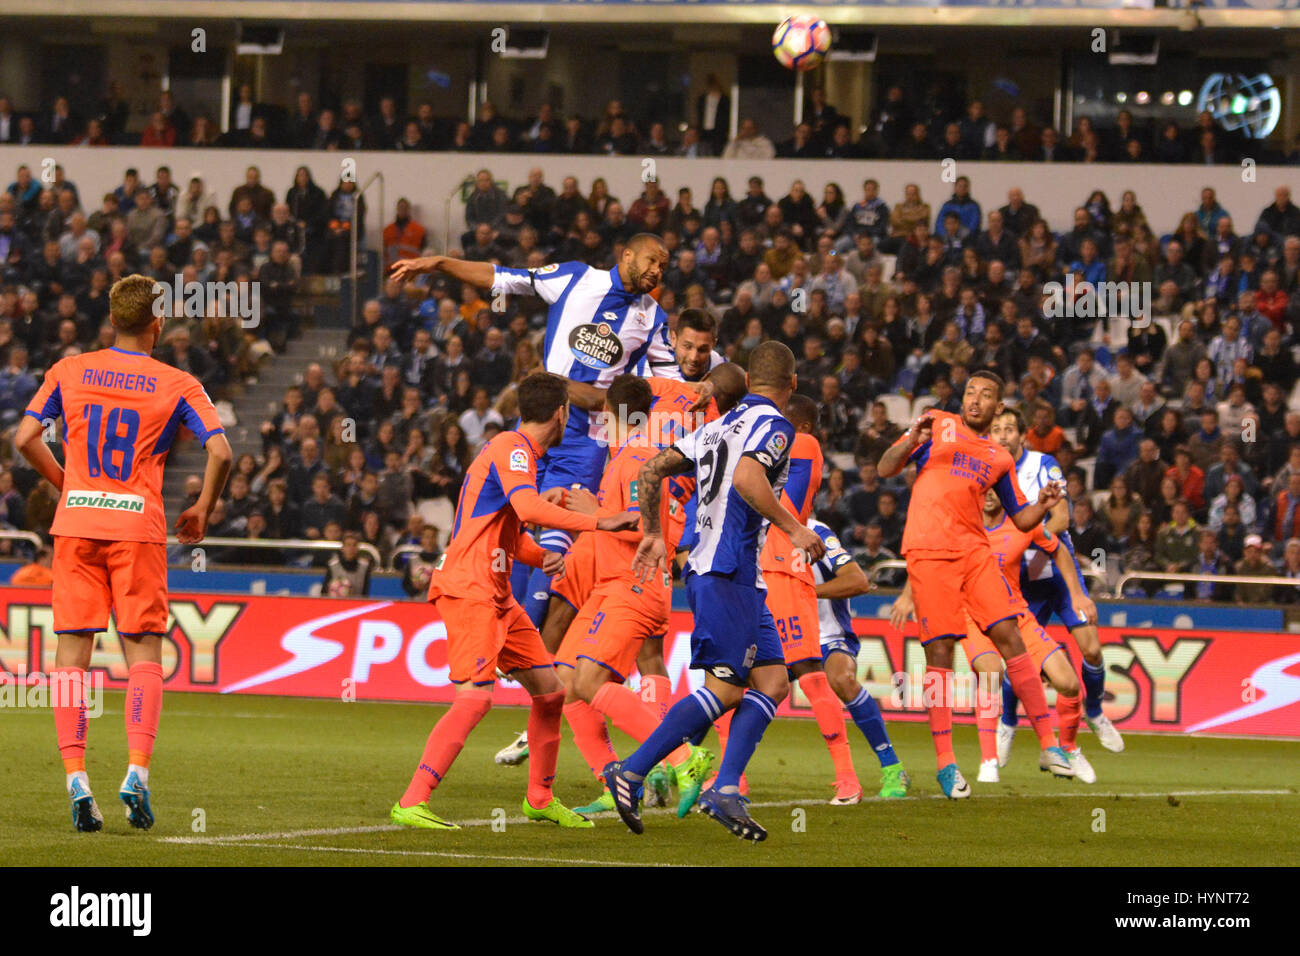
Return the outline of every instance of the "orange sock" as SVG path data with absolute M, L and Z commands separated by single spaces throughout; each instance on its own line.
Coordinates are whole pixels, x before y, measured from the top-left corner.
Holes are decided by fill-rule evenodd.
M 163 670 L 159 663 L 141 661 L 131 666 L 128 673 L 129 681 L 125 705 L 125 720 L 130 764 L 148 768 L 157 734 L 160 718 L 163 688 Z
M 639 694 L 628 687 L 611 681 L 604 684 L 593 697 L 591 707 L 608 718 L 621 730 L 639 742 L 644 742 L 658 727 L 662 720 L 656 703 L 648 703 Z M 678 767 L 690 757 L 690 751 L 688 745 L 684 744 L 671 753 L 666 760 Z
M 548 805 L 553 798 L 552 787 L 554 782 L 561 732 L 560 727 L 563 709 L 564 691 L 557 691 L 550 694 L 533 696 L 527 728 L 529 748 L 529 780 L 526 799 L 533 808 L 539 809 Z
M 643 697 L 655 712 L 659 721 L 663 720 L 672 704 L 672 692 L 670 679 L 665 675 L 642 675 Z M 649 685 L 650 689 L 647 695 L 644 685 Z
M 976 708 L 975 715 L 982 761 L 997 760 L 997 723 L 1001 713 L 1001 683 L 999 674 L 976 673 Z
M 604 716 L 581 699 L 564 704 L 563 714 L 571 729 L 575 744 L 597 779 L 602 779 L 602 769 L 609 763 L 618 759 L 609 737 Z
M 952 669 L 927 665 L 923 682 L 923 699 L 926 703 L 929 723 L 936 754 L 937 768 L 942 769 L 955 761 L 952 742 L 952 718 L 950 693 Z
M 846 733 L 846 725 L 842 703 L 832 690 L 826 674 L 820 670 L 799 677 L 798 682 L 808 698 L 818 725 L 830 753 L 837 781 L 857 781 L 856 773 Z
M 1034 665 L 1027 652 L 1005 661 L 1007 676 L 1024 708 L 1039 739 L 1041 750 L 1056 745 L 1056 738 L 1038 668 Z
M 66 773 L 84 771 L 87 730 L 86 705 L 84 689 L 85 672 L 82 667 L 55 667 L 50 673 L 54 717 L 58 745 Z
M 474 688 L 458 693 L 450 708 L 436 724 L 428 737 L 420 763 L 407 789 L 399 803 L 403 807 L 410 807 L 426 800 L 441 781 L 463 746 L 467 737 L 487 713 L 492 706 L 492 690 L 490 685 L 483 688 Z
M 1077 734 L 1082 712 L 1082 699 L 1081 694 L 1077 694 L 1072 697 L 1066 697 L 1058 692 L 1056 704 L 1059 726 L 1060 746 L 1069 751 L 1075 749 L 1077 745 Z

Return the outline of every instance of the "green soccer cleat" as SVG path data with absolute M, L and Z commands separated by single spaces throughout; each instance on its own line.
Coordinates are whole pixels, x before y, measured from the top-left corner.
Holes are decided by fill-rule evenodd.
M 644 802 L 645 807 L 666 807 L 670 797 L 668 776 L 662 764 L 653 768 L 645 779 Z
M 544 807 L 539 809 L 531 806 L 525 797 L 522 806 L 525 816 L 530 820 L 536 822 L 552 822 L 563 828 L 582 829 L 593 828 L 595 823 L 580 814 L 566 807 L 554 798 Z
M 599 798 L 590 804 L 583 807 L 576 808 L 573 812 L 584 816 L 608 812 L 612 812 L 616 809 L 613 797 L 606 787 Z
M 910 787 L 910 778 L 900 762 L 881 769 L 881 787 L 878 796 L 885 799 L 898 799 L 906 797 Z
M 435 830 L 458 830 L 460 827 L 439 817 L 433 813 L 427 801 L 423 801 L 409 808 L 402 808 L 399 803 L 395 803 L 390 812 L 390 820 L 395 824 L 412 827 Z
M 690 760 L 676 772 L 679 795 L 677 814 L 678 818 L 685 818 L 698 800 L 705 781 L 707 780 L 715 758 L 714 754 L 704 747 L 692 746 Z

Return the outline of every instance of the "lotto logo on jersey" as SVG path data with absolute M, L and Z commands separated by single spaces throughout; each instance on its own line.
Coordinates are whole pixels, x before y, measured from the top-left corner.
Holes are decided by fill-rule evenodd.
M 569 337 L 569 346 L 577 361 L 588 367 L 598 369 L 606 369 L 614 367 L 624 356 L 624 346 L 609 324 L 605 322 L 580 325 L 572 330 Z
M 526 473 L 529 469 L 528 457 L 527 453 L 524 449 L 519 448 L 512 450 L 509 460 L 509 467 L 512 472 L 517 472 Z
M 145 502 L 143 497 L 137 495 L 119 494 L 95 491 L 69 491 L 64 503 L 65 508 L 88 508 L 127 511 L 137 513 L 143 513 L 145 509 Z

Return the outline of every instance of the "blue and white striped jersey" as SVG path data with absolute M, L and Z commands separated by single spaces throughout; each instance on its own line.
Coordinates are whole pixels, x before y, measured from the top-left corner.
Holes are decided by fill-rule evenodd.
M 673 447 L 693 463 L 697 482 L 695 541 L 688 560 L 688 568 L 696 574 L 717 573 L 734 575 L 735 583 L 765 588 L 759 568 L 759 555 L 766 532 L 766 520 L 750 506 L 733 487 L 734 471 L 742 458 L 752 457 L 762 466 L 778 498 L 788 476 L 789 454 L 796 430 L 769 399 L 750 393 L 728 413 L 678 440 Z
M 830 527 L 812 517 L 807 523 L 807 527 L 816 532 L 822 540 L 826 548 L 825 556 L 812 566 L 815 584 L 822 584 L 833 579 L 841 567 L 853 561 L 852 555 L 844 548 Z M 849 599 L 834 600 L 818 598 L 820 642 L 826 644 L 843 637 L 854 636 Z
M 608 270 L 595 269 L 581 262 L 565 262 L 532 269 L 494 268 L 493 293 L 536 295 L 549 304 L 543 358 L 546 371 L 601 388 L 607 388 L 616 376 L 628 372 L 644 374 L 645 358 L 652 340 L 666 327 L 666 313 L 650 295 L 624 289 L 616 268 Z M 602 419 L 574 406 L 562 444 L 606 442 Z
M 1016 464 L 1018 481 L 1028 503 L 1036 503 L 1042 487 L 1051 482 L 1065 480 L 1062 471 L 1056 460 L 1050 455 L 1024 448 Z M 1049 579 L 1059 574 L 1050 555 L 1031 545 L 1025 552 L 1022 561 L 1022 578 L 1025 582 Z M 1062 542 L 1068 545 L 1068 535 L 1061 535 Z

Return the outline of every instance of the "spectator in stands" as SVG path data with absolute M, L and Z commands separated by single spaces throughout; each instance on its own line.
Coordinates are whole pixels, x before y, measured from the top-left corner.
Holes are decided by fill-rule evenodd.
M 970 234 L 978 233 L 982 219 L 980 207 L 970 194 L 970 179 L 965 176 L 959 176 L 954 184 L 953 196 L 941 206 L 935 224 L 935 231 L 941 231 L 946 217 L 950 212 L 956 214 L 963 229 Z
M 1198 552 L 1192 568 L 1192 573 L 1203 575 L 1220 575 L 1231 573 L 1232 569 L 1227 558 L 1218 547 L 1218 539 L 1216 533 L 1209 529 L 1201 529 L 1198 542 Z M 1211 581 L 1190 582 L 1185 591 L 1185 599 L 1201 601 L 1225 601 L 1232 589 L 1227 585 Z
M 373 562 L 370 556 L 360 551 L 360 539 L 358 533 L 352 530 L 343 532 L 341 548 L 329 558 L 322 584 L 322 594 L 331 597 L 358 597 L 368 595 Z
M 1277 570 L 1266 555 L 1263 542 L 1259 535 L 1252 534 L 1245 537 L 1243 558 L 1235 564 L 1233 571 L 1240 576 L 1265 577 L 1277 577 Z M 1235 599 L 1239 604 L 1256 605 L 1271 601 L 1274 590 L 1272 586 L 1264 584 L 1237 583 L 1235 587 Z
M 740 123 L 736 137 L 730 141 L 722 152 L 723 159 L 766 160 L 774 158 L 776 154 L 775 148 L 771 140 L 760 132 L 754 120 L 750 118 L 743 118 Z
M 483 441 L 484 426 L 491 422 L 503 427 L 504 421 L 501 415 L 491 407 L 491 396 L 487 388 L 475 387 L 472 393 L 471 407 L 459 416 L 459 425 L 476 454 Z
M 42 545 L 31 562 L 17 569 L 9 580 L 10 587 L 35 587 L 39 588 L 52 587 L 53 581 L 52 567 L 53 549 L 47 545 Z
M 1136 524 L 1138 516 L 1147 510 L 1141 500 L 1131 492 L 1123 475 L 1117 473 L 1109 482 L 1110 493 L 1106 500 L 1102 515 L 1108 534 L 1118 547 L 1124 547 Z
M 1185 573 L 1191 570 L 1195 562 L 1198 551 L 1199 527 L 1192 518 L 1186 502 L 1179 501 L 1174 505 L 1170 522 L 1160 528 L 1157 534 L 1154 558 L 1160 569 L 1169 573 Z
M 1278 493 L 1272 502 L 1267 531 L 1269 540 L 1275 544 L 1300 536 L 1300 472 L 1293 471 L 1288 474 L 1285 488 Z M 1250 524 L 1246 519 L 1243 514 L 1243 523 Z

